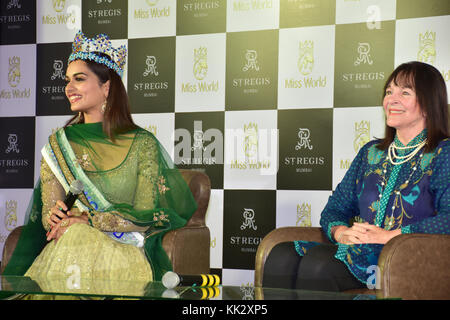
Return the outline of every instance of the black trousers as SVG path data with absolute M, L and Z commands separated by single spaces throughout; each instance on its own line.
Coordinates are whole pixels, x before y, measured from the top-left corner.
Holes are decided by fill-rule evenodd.
M 298 289 L 322 291 L 332 291 L 336 292 L 353 289 L 364 288 L 367 286 L 355 278 L 344 263 L 334 257 L 338 246 L 330 244 L 320 244 L 308 250 L 306 254 L 302 257 L 297 253 L 293 242 L 284 242 L 277 245 L 271 250 L 264 266 L 263 283 L 263 287 Z

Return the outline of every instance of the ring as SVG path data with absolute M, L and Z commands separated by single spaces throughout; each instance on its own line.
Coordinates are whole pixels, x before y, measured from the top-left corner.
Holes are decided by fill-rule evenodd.
M 60 226 L 63 227 L 67 227 L 69 224 L 69 219 L 65 219 L 61 222 Z

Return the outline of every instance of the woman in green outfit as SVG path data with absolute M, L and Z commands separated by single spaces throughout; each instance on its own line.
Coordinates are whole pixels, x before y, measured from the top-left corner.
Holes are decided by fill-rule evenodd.
M 161 245 L 164 232 L 183 226 L 195 211 L 196 204 L 188 187 L 164 149 L 153 135 L 133 123 L 127 95 L 121 79 L 126 59 L 126 47 L 113 48 L 108 37 L 102 34 L 90 39 L 79 31 L 74 40 L 66 74 L 66 94 L 71 106 L 71 110 L 78 113 L 67 124 L 49 137 L 49 142 L 42 150 L 40 182 L 36 187 L 33 203 L 29 208 L 28 218 L 17 247 L 4 274 L 29 276 L 40 284 L 59 279 L 66 279 L 75 273 L 81 281 L 100 280 L 140 280 L 144 281 L 160 280 L 165 271 L 171 270 L 171 264 Z M 73 180 L 82 181 L 84 188 L 73 208 L 67 208 L 63 200 Z

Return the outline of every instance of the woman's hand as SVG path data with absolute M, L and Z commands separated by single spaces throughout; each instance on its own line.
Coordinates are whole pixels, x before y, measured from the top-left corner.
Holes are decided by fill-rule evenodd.
M 340 226 L 336 227 L 334 231 L 334 235 L 335 240 L 339 243 L 348 244 L 362 244 L 373 243 L 384 244 L 397 235 L 401 234 L 401 230 L 399 229 L 389 231 L 371 224 L 367 223 L 357 223 L 355 222 L 352 227 Z
M 334 229 L 333 237 L 335 238 L 336 242 L 344 244 L 361 244 L 365 242 L 363 242 L 364 234 L 352 227 L 342 226 L 337 226 L 335 230 Z
M 47 241 L 54 239 L 56 241 L 62 236 L 69 226 L 75 223 L 80 223 L 89 224 L 87 215 L 76 216 L 75 217 L 71 211 L 67 211 L 65 214 L 62 210 L 67 210 L 67 207 L 62 200 L 58 200 L 55 205 L 55 206 L 50 209 L 49 216 L 47 220 L 51 227 L 51 228 L 47 233 Z
M 60 240 L 59 239 L 65 232 L 70 226 L 76 223 L 81 223 L 88 224 L 88 221 L 87 216 L 81 216 L 79 217 L 70 217 L 63 219 L 58 223 L 50 229 L 50 230 L 47 234 L 47 241 L 49 241 L 53 239 L 56 241 Z
M 357 223 L 355 222 L 352 227 L 363 235 L 361 239 L 364 239 L 364 243 L 386 244 L 389 240 L 396 236 L 401 234 L 401 229 L 390 230 L 386 230 L 380 227 L 366 223 L 368 222 L 362 223 Z
M 69 217 L 70 211 L 67 211 L 67 213 L 65 213 L 61 210 L 66 210 L 68 209 L 64 202 L 60 200 L 57 200 L 56 205 L 51 208 L 49 212 L 49 216 L 47 220 L 50 225 L 52 228 L 60 222 L 61 220 Z

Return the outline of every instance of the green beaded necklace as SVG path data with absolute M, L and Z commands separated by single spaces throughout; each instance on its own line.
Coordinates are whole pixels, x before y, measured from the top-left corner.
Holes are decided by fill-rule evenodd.
M 405 147 L 403 145 L 397 137 L 397 135 L 388 150 L 388 154 L 383 165 L 383 171 L 384 175 L 381 184 L 384 189 L 379 196 L 379 204 L 375 219 L 375 225 L 380 228 L 385 218 L 387 205 L 397 181 L 399 173 L 404 164 L 408 162 L 415 157 L 424 146 L 426 142 L 426 129 L 425 129 Z M 388 223 L 385 228 L 389 230 L 393 227 L 394 220 L 393 216 L 395 208 L 396 198 L 393 203 L 391 217 L 387 219 Z M 418 161 L 412 168 L 412 170 L 408 178 L 402 186 L 403 190 L 408 184 L 412 176 L 417 169 Z M 387 170 L 387 166 L 390 161 L 394 166 L 387 183 L 383 182 L 386 181 L 385 177 Z M 399 190 L 395 191 L 395 198 L 400 197 L 400 191 Z M 398 155 L 390 148 L 399 150 Z M 423 149 L 419 156 L 420 160 L 423 156 Z M 406 152 L 413 148 L 410 152 Z M 392 153 L 394 158 L 392 158 L 391 151 Z M 396 159 L 401 159 L 397 161 Z

